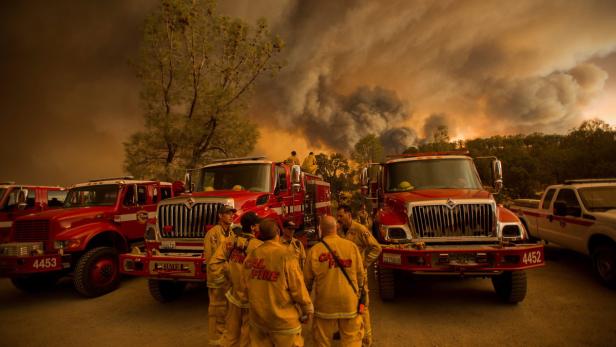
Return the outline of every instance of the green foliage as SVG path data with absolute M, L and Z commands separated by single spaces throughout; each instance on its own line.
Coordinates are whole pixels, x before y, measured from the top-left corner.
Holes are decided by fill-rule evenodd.
M 503 194 L 512 198 L 525 197 L 532 197 L 543 190 L 547 185 L 561 182 L 566 179 L 616 177 L 616 163 L 613 159 L 616 148 L 616 130 L 601 120 L 590 120 L 582 123 L 578 128 L 574 129 L 567 135 L 548 135 L 537 133 L 528 135 L 502 136 L 495 136 L 488 138 L 469 140 L 465 144 L 473 157 L 494 155 L 502 160 L 504 169 L 503 175 L 505 186 Z
M 163 179 L 172 179 L 182 176 L 183 170 L 200 166 L 215 158 L 247 155 L 253 148 L 259 135 L 256 125 L 240 115 L 245 109 L 245 100 L 256 80 L 264 74 L 277 72 L 282 66 L 277 58 L 283 46 L 282 40 L 270 34 L 266 22 L 260 19 L 254 27 L 238 19 L 216 14 L 215 1 L 197 0 L 161 0 L 160 5 L 146 20 L 141 50 L 141 58 L 137 64 L 139 77 L 142 83 L 141 98 L 145 120 L 145 129 L 132 135 L 125 145 L 125 169 L 137 177 L 155 177 Z
M 319 174 L 323 177 L 325 181 L 330 183 L 331 192 L 333 197 L 337 200 L 339 199 L 339 194 L 343 191 L 347 191 L 353 189 L 353 173 L 347 159 L 341 153 L 333 153 L 329 155 L 322 153 L 316 154 L 317 166 L 317 174 Z
M 384 161 L 385 157 L 384 150 L 383 146 L 379 138 L 373 134 L 371 134 L 364 137 L 357 142 L 354 147 L 354 150 L 351 154 L 351 159 L 352 159 L 361 166 L 364 166 L 369 163 L 374 162 L 379 162 Z

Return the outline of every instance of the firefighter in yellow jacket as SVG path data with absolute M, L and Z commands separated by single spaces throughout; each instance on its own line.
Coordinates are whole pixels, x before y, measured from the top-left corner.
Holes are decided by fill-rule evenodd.
M 297 158 L 297 154 L 294 150 L 291 152 L 291 156 L 286 159 L 285 162 L 286 164 L 291 165 L 300 165 L 300 161 L 298 156 Z
M 249 301 L 249 317 L 251 346 L 303 346 L 303 339 L 301 335 L 301 324 L 307 321 L 313 314 L 313 305 L 303 279 L 303 275 L 296 258 L 279 240 L 279 228 L 274 220 L 266 219 L 260 223 L 259 237 L 264 243 L 247 255 L 242 272 L 242 289 L 240 293 L 240 299 Z
M 211 345 L 219 345 L 224 331 L 225 319 L 227 312 L 227 301 L 225 294 L 227 287 L 225 283 L 219 284 L 207 281 L 209 301 L 208 312 L 208 332 L 209 340 Z M 230 233 L 230 226 L 233 220 L 233 216 L 236 211 L 234 208 L 224 205 L 218 212 L 218 224 L 207 231 L 204 240 L 204 260 L 206 264 L 210 262 L 219 245 L 223 244 Z
M 339 205 L 337 212 L 337 219 L 343 229 L 339 233 L 342 237 L 354 242 L 358 247 L 363 258 L 363 266 L 366 269 L 376 261 L 381 252 L 382 248 L 371 233 L 362 225 L 353 220 L 350 206 L 346 205 Z M 363 346 L 372 346 L 372 335 L 370 318 L 368 306 L 368 301 L 366 301 L 366 306 L 363 314 L 364 326 L 365 329 L 363 341 Z M 368 281 L 366 281 L 364 287 L 365 292 L 368 293 Z
M 281 241 L 284 245 L 288 246 L 291 251 L 295 254 L 298 260 L 301 269 L 303 269 L 305 262 L 306 257 L 306 253 L 302 242 L 294 237 L 294 233 L 297 228 L 294 222 L 286 219 L 283 223 L 283 232 L 281 237 Z
M 317 162 L 316 157 L 315 157 L 313 152 L 310 152 L 309 154 L 304 160 L 301 167 L 302 170 L 311 174 L 315 174 L 317 169 Z
M 317 347 L 331 347 L 332 337 L 336 331 L 340 331 L 341 345 L 358 347 L 362 345 L 363 332 L 362 325 L 362 317 L 358 313 L 360 290 L 364 285 L 365 279 L 365 271 L 362 257 L 357 246 L 351 241 L 342 238 L 336 234 L 336 222 L 332 216 L 324 216 L 321 221 L 320 228 L 322 242 L 316 244 L 308 251 L 307 260 L 304 270 L 305 281 L 309 291 L 314 288 L 314 303 L 315 311 L 312 331 Z M 343 266 L 348 278 L 343 273 L 339 266 Z
M 240 218 L 241 229 L 237 230 L 228 237 L 223 245 L 219 247 L 210 261 L 207 269 L 208 281 L 221 286 L 228 282 L 230 288 L 225 295 L 229 303 L 226 319 L 225 330 L 222 340 L 222 345 L 229 347 L 246 347 L 250 346 L 248 318 L 248 302 L 240 300 L 238 293 L 240 289 L 240 278 L 244 260 L 249 252 L 264 243 L 253 236 L 258 230 L 259 217 L 253 212 L 247 212 Z

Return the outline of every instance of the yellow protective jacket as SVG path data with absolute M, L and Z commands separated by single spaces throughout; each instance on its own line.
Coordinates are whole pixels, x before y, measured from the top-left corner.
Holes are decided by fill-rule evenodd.
M 241 273 L 244 261 L 248 253 L 260 246 L 263 242 L 255 238 L 252 234 L 241 233 L 238 235 L 231 233 L 216 251 L 210 260 L 207 265 L 207 279 L 209 284 L 213 287 L 230 287 L 229 291 L 225 294 L 229 302 L 241 308 L 248 308 L 248 302 L 240 300 L 240 296 L 237 294 L 241 285 Z
M 218 224 L 208 230 L 204 238 L 204 249 L 203 254 L 204 260 L 207 264 L 210 260 L 216 251 L 220 244 L 224 242 L 229 235 L 229 228 L 225 229 L 222 225 Z M 219 287 L 212 286 L 208 280 L 208 288 L 217 288 Z
M 290 156 L 285 160 L 285 164 L 286 163 L 290 165 L 300 165 L 300 161 L 298 157 L 296 156 Z
M 303 269 L 305 262 L 306 257 L 306 253 L 303 245 L 301 241 L 297 239 L 293 238 L 289 239 L 289 240 L 282 238 L 281 237 L 281 242 L 288 247 L 297 258 L 301 269 Z
M 331 254 L 322 242 L 317 243 L 308 251 L 306 264 L 304 268 L 304 278 L 309 291 L 314 287 L 315 293 L 315 317 L 327 319 L 347 319 L 355 317 L 357 313 L 359 298 L 357 291 L 363 287 L 366 276 L 362 257 L 357 246 L 351 241 L 342 238 L 337 235 L 324 236 L 324 240 L 336 255 L 352 282 L 355 290 L 351 286 Z
M 240 300 L 248 300 L 249 307 L 250 324 L 256 328 L 270 333 L 287 334 L 296 334 L 302 331 L 299 319 L 302 314 L 314 313 L 313 305 L 303 279 L 302 273 L 295 255 L 285 246 L 278 241 L 268 240 L 247 255 L 242 271 Z M 297 305 L 301 310 L 301 315 L 298 311 Z
M 345 233 L 344 229 L 340 231 L 342 237 L 354 242 L 358 247 L 363 258 L 364 267 L 366 268 L 373 263 L 377 259 L 381 252 L 382 248 L 378 242 L 371 233 L 367 230 L 365 226 L 353 221 L 351 226 Z
M 315 173 L 317 168 L 317 164 L 316 157 L 313 155 L 308 155 L 304 160 L 301 166 L 301 169 L 306 172 L 313 174 Z

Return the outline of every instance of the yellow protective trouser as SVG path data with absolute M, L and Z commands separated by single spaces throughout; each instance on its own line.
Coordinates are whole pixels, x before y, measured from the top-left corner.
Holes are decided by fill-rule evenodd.
M 328 347 L 332 345 L 333 335 L 335 332 L 339 331 L 341 340 L 340 341 L 341 346 L 345 346 L 358 347 L 362 346 L 363 329 L 362 328 L 362 316 L 358 315 L 354 318 L 344 319 L 325 319 L 317 317 L 314 317 L 313 326 L 313 336 L 317 347 Z
M 364 285 L 364 289 L 366 297 L 364 312 L 361 316 L 362 316 L 363 320 L 363 325 L 364 335 L 362 343 L 362 347 L 371 347 L 373 342 L 372 339 L 372 333 L 370 317 L 369 308 L 369 296 L 368 281 L 366 281 Z
M 225 320 L 227 312 L 227 308 L 228 304 L 225 296 L 226 288 L 208 288 L 209 301 L 208 312 L 208 333 L 210 345 L 220 345 L 222 336 L 225 328 Z
M 249 332 L 250 338 L 250 343 L 252 347 L 300 347 L 304 346 L 304 341 L 301 332 L 294 334 L 288 334 L 272 333 L 264 331 L 253 326 L 250 326 Z
M 241 308 L 231 303 L 229 303 L 226 319 L 225 330 L 222 341 L 222 345 L 226 347 L 246 347 L 250 346 L 249 325 L 249 310 Z

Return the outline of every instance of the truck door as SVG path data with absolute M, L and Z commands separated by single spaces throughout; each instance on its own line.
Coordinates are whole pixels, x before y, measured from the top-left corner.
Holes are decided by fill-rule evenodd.
M 537 215 L 533 216 L 532 214 L 530 220 L 535 220 L 536 228 L 538 235 L 533 235 L 542 239 L 546 239 L 546 232 L 551 228 L 551 224 L 553 220 L 552 212 L 552 201 L 554 197 L 556 190 L 555 188 L 550 188 L 545 194 L 538 211 Z M 533 226 L 529 225 L 529 228 L 533 229 Z
M 143 184 L 134 185 L 130 184 L 125 186 L 120 208 L 115 218 L 116 222 L 120 222 L 120 229 L 127 239 L 132 240 L 142 239 L 145 231 L 145 225 L 148 219 L 148 212 L 155 212 L 155 204 L 151 204 L 151 199 L 148 195 L 147 185 Z
M 566 188 L 559 191 L 554 201 L 562 201 L 566 203 L 567 209 L 567 216 L 553 216 L 552 227 L 548 233 L 550 233 L 550 238 L 556 243 L 565 247 L 582 252 L 585 252 L 585 245 L 583 241 L 583 235 L 587 227 L 587 221 L 582 219 L 582 208 L 576 193 L 573 189 Z
M 40 205 L 36 204 L 36 188 L 32 187 L 13 187 L 7 193 L 3 206 L 0 207 L 0 241 L 7 236 L 14 219 L 21 216 L 32 213 L 39 212 L 42 210 Z

